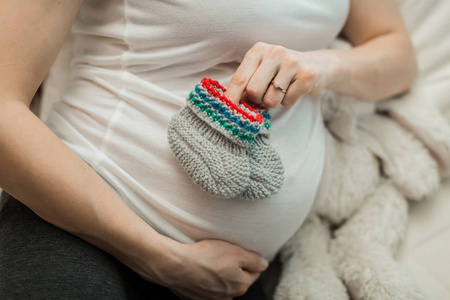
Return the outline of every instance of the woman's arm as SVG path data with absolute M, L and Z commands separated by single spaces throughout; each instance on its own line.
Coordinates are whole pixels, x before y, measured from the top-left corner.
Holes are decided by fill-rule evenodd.
M 0 186 L 30 208 L 45 220 L 90 242 L 114 254 L 129 264 L 128 257 L 130 251 L 141 252 L 144 244 L 154 243 L 154 248 L 148 247 L 147 251 L 154 251 L 153 255 L 158 255 L 159 249 L 165 246 L 157 234 L 127 208 L 109 186 L 38 119 L 28 109 L 32 97 L 58 53 L 83 1 L 66 0 L 62 1 L 45 0 L 41 1 L 0 1 L 1 20 L 0 25 L 0 109 L 2 113 L 0 120 Z
M 413 83 L 417 75 L 417 64 L 414 51 L 406 28 L 403 21 L 398 7 L 395 0 L 381 0 L 377 1 L 363 0 L 352 0 L 349 17 L 343 31 L 345 37 L 355 46 L 347 51 L 329 50 L 329 55 L 334 55 L 337 59 L 338 63 L 337 73 L 327 88 L 343 93 L 351 95 L 363 100 L 382 100 L 395 95 L 407 92 Z
M 395 0 L 352 0 L 349 15 L 343 31 L 344 35 L 355 47 L 349 50 L 323 50 L 304 52 L 298 52 L 281 47 L 262 43 L 258 43 L 249 50 L 240 66 L 232 78 L 226 94 L 232 101 L 236 102 L 243 98 L 258 104 L 263 103 L 270 107 L 274 107 L 279 105 L 292 106 L 304 95 L 309 93 L 314 94 L 325 88 L 356 97 L 363 100 L 378 101 L 408 91 L 417 75 L 417 66 L 414 52 L 408 35 Z M 272 78 L 282 87 L 287 89 L 286 95 L 271 85 Z
M 0 112 L 0 187 L 18 199 L 47 221 L 82 238 L 96 246 L 110 253 L 148 280 L 170 287 L 182 294 L 196 299 L 204 296 L 222 298 L 241 295 L 265 268 L 264 261 L 260 256 L 225 242 L 208 241 L 187 245 L 180 244 L 159 234 L 129 209 L 104 180 L 73 152 L 36 117 L 28 109 L 32 97 L 50 67 L 65 39 L 82 4 L 83 0 L 42 0 L 18 1 L 0 1 Z

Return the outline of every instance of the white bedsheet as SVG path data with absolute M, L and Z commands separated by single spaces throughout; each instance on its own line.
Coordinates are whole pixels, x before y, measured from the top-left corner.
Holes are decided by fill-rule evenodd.
M 433 197 L 418 203 L 411 203 L 408 231 L 407 237 L 402 247 L 398 257 L 401 263 L 409 269 L 429 300 L 450 300 L 450 180 L 446 179 Z M 419 65 L 420 75 L 411 93 L 426 95 L 425 101 L 433 101 L 444 114 L 450 124 L 450 0 L 398 0 L 415 48 Z

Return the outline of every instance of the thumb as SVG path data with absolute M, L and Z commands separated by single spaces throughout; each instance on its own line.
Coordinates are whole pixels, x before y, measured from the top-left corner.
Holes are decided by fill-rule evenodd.
M 241 262 L 241 268 L 249 272 L 262 272 L 267 269 L 267 268 L 269 264 L 267 260 L 259 255 L 253 252 L 247 252 L 247 254 Z

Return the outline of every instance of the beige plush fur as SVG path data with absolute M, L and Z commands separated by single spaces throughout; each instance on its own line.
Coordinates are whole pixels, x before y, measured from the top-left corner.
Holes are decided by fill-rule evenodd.
M 275 300 L 318 299 L 369 299 L 378 300 L 401 299 L 416 300 L 424 298 L 414 282 L 395 260 L 395 254 L 406 233 L 408 200 L 418 201 L 433 193 L 439 185 L 439 169 L 437 160 L 418 133 L 404 127 L 404 123 L 384 112 L 376 111 L 373 103 L 364 102 L 327 91 L 323 93 L 322 100 L 323 115 L 326 126 L 326 159 L 323 176 L 313 208 L 307 220 L 281 251 L 281 258 L 283 265 L 281 277 L 275 293 Z
M 450 2 L 446 0 L 397 0 L 416 51 L 419 67 L 419 77 L 407 95 L 376 103 L 369 103 L 327 91 L 322 94 L 321 104 L 326 128 L 326 161 L 323 176 L 314 206 L 307 220 L 281 251 L 282 273 L 274 296 L 275 300 L 316 300 L 370 299 L 376 300 L 405 299 L 412 300 L 425 299 L 405 269 L 395 261 L 395 254 L 406 233 L 408 200 L 418 201 L 428 198 L 439 185 L 440 177 L 450 177 L 450 50 L 449 14 Z M 337 49 L 347 49 L 351 46 L 344 41 L 338 41 L 331 47 Z

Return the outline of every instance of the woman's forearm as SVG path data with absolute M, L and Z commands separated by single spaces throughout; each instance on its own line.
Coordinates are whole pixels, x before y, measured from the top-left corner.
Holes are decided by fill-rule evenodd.
M 343 29 L 342 33 L 355 47 L 347 51 L 329 50 L 329 54 L 334 55 L 337 66 L 327 88 L 365 100 L 373 101 L 382 100 L 405 92 L 409 90 L 417 75 L 417 65 L 415 55 L 407 29 L 402 19 L 400 10 L 395 0 L 380 0 L 376 1 L 366 0 L 350 1 L 349 15 Z
M 0 186 L 30 208 L 41 217 L 51 223 L 82 238 L 113 255 L 126 264 L 139 272 L 140 264 L 153 265 L 155 269 L 163 267 L 161 263 L 170 263 L 172 241 L 160 235 L 128 208 L 114 191 L 103 179 L 61 141 L 36 117 L 31 113 L 26 105 L 20 101 L 0 101 L 0 109 L 3 113 L 0 123 Z M 157 274 L 150 274 L 148 267 L 145 274 L 140 275 L 156 282 L 160 281 Z
M 382 100 L 408 91 L 417 76 L 417 64 L 413 49 L 409 40 L 404 34 L 392 33 L 388 33 L 379 36 L 349 50 L 325 50 L 307 53 L 317 58 L 321 58 L 330 63 L 327 78 L 326 88 L 345 94 L 350 95 L 362 100 L 375 101 Z
M 15 1 L 0 1 L 0 12 L 7 12 L 2 15 L 0 25 L 0 111 L 2 115 L 0 119 L 0 186 L 30 208 L 45 220 L 88 241 L 98 247 L 112 254 L 139 272 L 139 267 L 146 265 L 138 259 L 148 260 L 147 264 L 154 263 L 143 276 L 149 279 L 158 280 L 151 271 L 160 267 L 162 262 L 170 262 L 172 252 L 165 248 L 171 242 L 157 233 L 127 207 L 109 186 L 81 159 L 60 140 L 36 117 L 29 111 L 28 106 L 35 92 L 59 52 L 84 0 L 67 0 L 55 1 L 49 0 Z M 159 258 L 164 254 L 165 260 Z
M 363 100 L 372 101 L 379 101 L 408 91 L 412 85 L 417 75 L 417 63 L 412 45 L 398 9 L 394 0 L 382 0 L 378 1 L 360 0 L 351 2 L 350 14 L 346 24 L 343 29 L 343 33 L 354 47 L 348 50 L 340 50 L 330 49 L 301 52 L 275 45 L 263 43 L 256 43 L 246 54 L 243 60 L 230 81 L 225 94 L 234 103 L 244 100 L 254 103 L 274 107 L 281 105 L 288 107 L 295 105 L 305 94 L 316 94 L 323 89 L 328 89 Z M 273 86 L 275 81 L 278 87 Z
M 145 264 L 139 261 L 139 257 L 154 263 L 143 276 L 158 282 L 158 278 L 152 278 L 151 269 L 165 266 L 157 265 L 166 262 L 170 262 L 172 252 L 165 248 L 171 242 L 157 233 L 126 206 L 108 184 L 81 159 L 72 151 L 37 118 L 29 111 L 28 106 L 35 92 L 59 52 L 84 0 L 66 0 L 56 1 L 48 0 L 16 1 L 0 1 L 0 11 L 6 13 L 2 15 L 0 25 L 0 109 L 2 113 L 0 120 L 0 186 L 30 208 L 41 217 L 49 222 L 86 240 L 98 247 L 112 254 L 137 271 Z M 159 255 L 164 255 L 167 259 L 161 260 Z
M 195 299 L 217 298 L 226 299 L 242 295 L 267 267 L 267 261 L 260 256 L 224 241 L 206 240 L 190 244 L 181 244 L 158 233 L 129 209 L 107 183 L 45 126 L 38 118 L 33 115 L 22 101 L 4 101 L 0 99 L 0 111 L 5 112 L 0 120 L 0 186 L 30 208 L 41 217 L 59 227 L 78 236 L 97 247 L 111 254 L 144 278 L 157 284 L 169 287 L 179 294 Z

